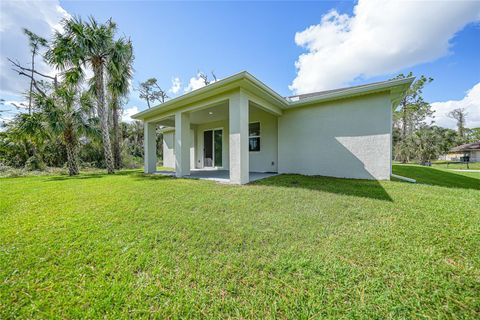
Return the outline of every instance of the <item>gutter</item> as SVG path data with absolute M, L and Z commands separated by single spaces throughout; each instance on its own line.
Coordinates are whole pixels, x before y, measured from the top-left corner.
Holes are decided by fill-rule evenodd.
M 411 178 L 406 177 L 394 174 L 391 174 L 391 176 L 400 180 L 412 183 L 416 183 L 416 180 Z
M 366 86 L 347 88 L 339 91 L 328 93 L 321 95 L 302 99 L 297 101 L 293 101 L 289 102 L 289 108 L 306 105 L 314 103 L 325 102 L 329 101 L 354 97 L 361 95 L 369 94 L 377 92 L 392 91 L 393 87 L 402 86 L 409 87 L 415 78 L 413 76 L 408 78 L 391 80 L 378 84 L 364 85 Z

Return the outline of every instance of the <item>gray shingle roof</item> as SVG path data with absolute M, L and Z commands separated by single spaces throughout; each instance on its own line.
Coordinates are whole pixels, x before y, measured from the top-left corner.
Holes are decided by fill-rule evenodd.
M 449 152 L 459 152 L 475 150 L 480 150 L 480 141 L 477 141 L 477 142 L 466 144 L 460 145 L 449 150 Z
M 308 93 L 290 96 L 286 97 L 286 99 L 292 101 L 296 101 L 308 98 L 320 96 L 336 92 L 342 92 L 340 91 L 350 90 L 355 88 L 359 88 L 366 87 L 387 82 L 385 81 L 378 81 L 380 82 L 376 82 L 360 85 L 347 87 L 328 90 Z

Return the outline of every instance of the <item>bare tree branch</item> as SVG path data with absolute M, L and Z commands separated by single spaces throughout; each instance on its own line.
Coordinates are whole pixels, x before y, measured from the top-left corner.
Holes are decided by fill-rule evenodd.
M 199 75 L 199 76 L 203 81 L 205 85 L 205 86 L 209 84 L 211 82 L 208 80 L 208 76 L 205 74 L 200 72 Z
M 167 99 L 170 97 L 166 94 L 168 93 L 162 89 L 158 84 L 159 83 L 155 82 L 155 85 L 158 89 L 159 90 L 158 95 L 159 96 L 162 103 L 166 102 L 165 101 L 165 99 Z
M 20 75 L 22 75 L 32 80 L 33 85 L 38 92 L 44 97 L 46 97 L 47 96 L 45 92 L 39 87 L 37 82 L 34 77 L 33 77 L 29 74 L 25 73 L 24 71 L 13 68 L 11 69 L 16 72 Z
M 38 75 L 52 80 L 55 81 L 57 80 L 57 78 L 56 76 L 52 76 L 46 75 L 35 70 L 21 66 L 19 62 L 15 62 L 9 58 L 8 57 L 9 62 L 10 62 L 16 67 L 24 71 L 33 72 Z

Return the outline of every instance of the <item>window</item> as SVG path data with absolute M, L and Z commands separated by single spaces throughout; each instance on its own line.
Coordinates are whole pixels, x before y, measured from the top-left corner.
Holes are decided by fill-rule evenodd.
M 255 152 L 260 151 L 260 124 L 259 122 L 249 123 L 249 151 L 253 151 Z

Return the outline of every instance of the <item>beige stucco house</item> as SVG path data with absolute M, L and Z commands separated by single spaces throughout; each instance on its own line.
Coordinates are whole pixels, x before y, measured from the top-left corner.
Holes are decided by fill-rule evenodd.
M 242 72 L 168 101 L 160 105 L 134 115 L 134 119 L 143 120 L 145 128 L 145 173 L 155 173 L 157 164 L 156 153 L 156 127 L 161 126 L 164 138 L 163 146 L 164 166 L 174 168 L 177 177 L 190 176 L 195 173 L 222 172 L 231 184 L 247 184 L 256 173 L 292 173 L 362 179 L 389 179 L 391 174 L 392 112 L 412 82 L 413 78 L 394 80 L 340 89 L 288 97 L 284 98 L 247 72 Z
M 480 141 L 475 142 L 467 144 L 460 145 L 453 148 L 448 151 L 445 158 L 448 161 L 462 161 L 460 162 L 466 161 L 467 158 L 469 162 L 480 162 Z

